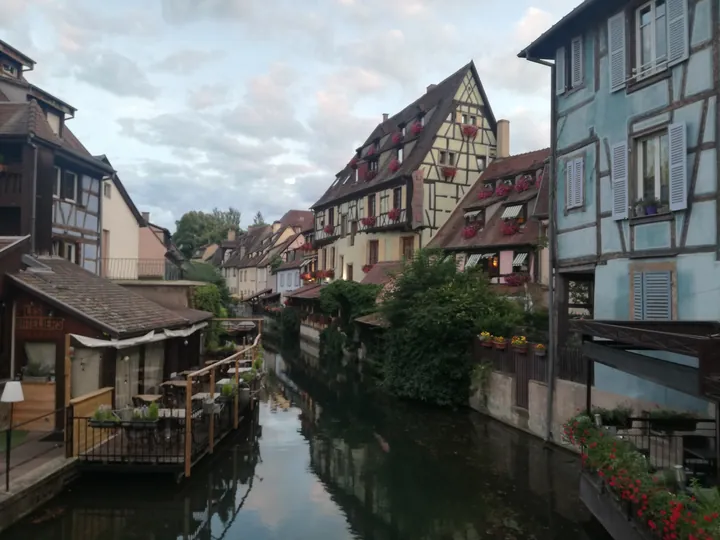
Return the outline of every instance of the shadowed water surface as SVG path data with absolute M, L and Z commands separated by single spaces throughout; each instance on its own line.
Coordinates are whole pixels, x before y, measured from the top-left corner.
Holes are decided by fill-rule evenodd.
M 185 483 L 177 487 L 155 477 L 86 477 L 53 502 L 1 536 L 2 540 L 189 540 L 250 539 L 254 540 L 435 539 L 537 539 L 609 540 L 577 500 L 578 466 L 576 458 L 563 452 L 545 450 L 539 441 L 468 411 L 440 411 L 363 392 L 360 382 L 349 381 L 345 369 L 319 369 L 317 360 L 295 354 L 285 359 L 267 350 L 266 363 L 272 372 L 260 407 L 257 426 L 251 426 L 227 443 Z

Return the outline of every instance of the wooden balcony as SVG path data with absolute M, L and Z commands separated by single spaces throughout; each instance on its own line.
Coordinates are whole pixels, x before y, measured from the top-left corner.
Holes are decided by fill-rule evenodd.
M 22 193 L 22 164 L 14 164 L 12 165 L 0 165 L 0 201 L 6 204 L 19 204 Z
M 315 231 L 315 238 L 313 242 L 313 247 L 320 247 L 328 244 L 333 242 L 336 238 L 340 237 L 341 233 L 341 227 L 340 223 L 335 225 L 327 225 Z M 330 229 L 332 230 L 326 230 L 326 228 Z
M 389 211 L 376 216 L 368 217 L 361 219 L 358 224 L 358 232 L 371 232 L 393 230 L 408 230 L 408 214 L 406 209 L 400 209 L 396 219 L 392 219 Z
M 176 281 L 185 279 L 184 270 L 167 259 L 143 259 L 121 258 L 111 258 L 107 259 L 102 259 L 101 272 L 102 277 L 113 280 L 131 281 L 132 280 L 145 280 Z

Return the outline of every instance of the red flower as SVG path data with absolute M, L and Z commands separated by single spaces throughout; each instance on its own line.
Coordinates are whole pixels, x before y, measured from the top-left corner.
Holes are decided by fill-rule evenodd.
M 392 143 L 395 144 L 399 144 L 403 139 L 403 134 L 400 132 L 395 132 L 392 136 Z
M 325 226 L 323 230 L 326 234 L 332 234 L 334 231 L 334 227 L 331 225 L 329 224 Z
M 509 236 L 516 234 L 519 230 L 519 226 L 515 220 L 505 220 L 501 222 L 502 233 Z
M 462 129 L 463 135 L 469 138 L 469 139 L 473 139 L 476 138 L 479 129 L 478 126 L 472 125 L 463 125 Z
M 324 272 L 324 277 L 327 278 L 333 279 L 335 276 L 334 271 L 333 269 L 329 269 Z
M 365 180 L 368 182 L 374 179 L 377 175 L 377 171 L 372 170 L 368 170 L 365 174 Z
M 507 185 L 503 183 L 502 183 L 497 186 L 497 187 L 495 191 L 495 196 L 503 197 L 510 193 L 511 188 Z
M 478 227 L 477 227 L 473 225 L 470 225 L 463 228 L 462 233 L 463 238 L 468 239 L 472 238 L 476 235 L 478 231 Z
M 400 219 L 401 214 L 401 210 L 398 208 L 393 208 L 388 212 L 388 216 L 391 221 L 396 221 Z
M 390 163 L 388 167 L 391 173 L 394 173 L 398 171 L 401 165 L 399 160 L 397 159 L 393 159 Z
M 376 217 L 374 216 L 369 216 L 361 219 L 361 223 L 365 226 L 367 227 L 371 227 L 375 225 L 376 223 Z
M 453 178 L 455 177 L 457 173 L 457 169 L 454 167 L 452 167 L 447 166 L 442 168 L 442 173 L 443 177 L 448 178 Z
M 492 197 L 494 193 L 491 187 L 490 189 L 485 188 L 478 193 L 478 199 L 480 200 L 484 200 Z
M 366 156 L 370 156 L 374 155 L 375 151 L 375 149 L 374 145 L 371 145 L 368 149 L 366 153 Z
M 354 169 L 357 168 L 358 162 L 359 160 L 357 156 L 356 156 L 352 158 L 349 163 L 350 167 Z
M 518 272 L 505 276 L 505 283 L 510 286 L 521 286 L 530 281 L 530 276 L 526 273 Z
M 411 133 L 414 135 L 418 135 L 422 132 L 423 128 L 423 124 L 419 121 L 417 121 L 412 124 L 411 129 Z
M 373 265 L 369 264 L 367 264 L 362 267 L 362 271 L 367 274 L 373 267 Z
M 528 190 L 532 185 L 531 177 L 527 175 L 521 178 L 516 182 L 515 189 L 518 192 L 522 192 Z

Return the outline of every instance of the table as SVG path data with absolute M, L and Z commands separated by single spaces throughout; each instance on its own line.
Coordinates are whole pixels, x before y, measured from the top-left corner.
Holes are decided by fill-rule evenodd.
M 215 385 L 222 386 L 226 384 L 234 384 L 234 379 L 226 378 L 225 378 L 218 380 Z
M 239 374 L 249 372 L 251 372 L 253 368 L 251 367 L 241 367 L 236 369 L 235 367 L 232 367 L 228 369 L 227 374 L 229 375 L 233 375 L 237 372 Z
M 133 398 L 148 403 L 153 403 L 160 400 L 163 396 L 160 394 L 141 394 L 133 396 Z
M 218 392 L 213 393 L 212 395 L 208 392 L 199 392 L 201 393 L 194 394 L 191 399 L 194 400 L 203 400 L 214 399 L 222 395 Z
M 171 386 L 179 388 L 186 388 L 187 386 L 187 380 L 169 380 L 171 381 L 166 381 L 162 383 L 161 382 L 161 386 Z

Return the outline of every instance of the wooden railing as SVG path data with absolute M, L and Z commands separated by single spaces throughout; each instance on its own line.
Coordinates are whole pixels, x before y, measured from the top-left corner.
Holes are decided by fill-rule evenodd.
M 101 444 L 106 441 L 112 436 L 112 432 L 105 429 L 98 429 L 90 427 L 89 420 L 100 406 L 106 406 L 112 409 L 114 388 L 107 387 L 70 400 L 68 411 L 68 429 L 65 435 L 72 440 L 72 446 L 66 445 L 68 457 L 76 457 L 97 445 Z
M 394 220 L 390 218 L 390 212 L 382 213 L 376 216 L 373 216 L 375 219 L 374 223 L 366 223 L 364 224 L 362 219 L 358 221 L 359 232 L 385 228 L 386 227 L 401 226 L 405 224 L 407 220 L 407 213 L 406 209 L 400 209 L 397 219 Z

